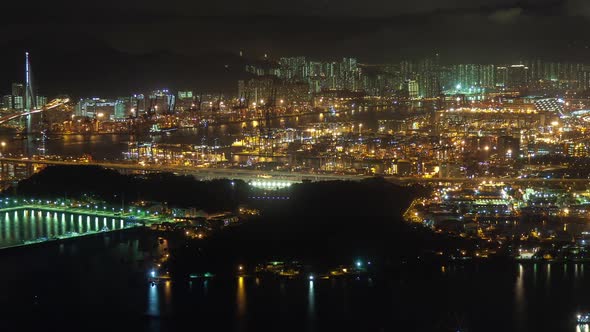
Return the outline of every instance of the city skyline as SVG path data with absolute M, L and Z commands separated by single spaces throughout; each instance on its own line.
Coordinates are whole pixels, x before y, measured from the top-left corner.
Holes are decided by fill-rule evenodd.
M 243 5 L 238 0 L 194 5 L 190 2 L 174 1 L 164 6 L 156 6 L 156 2 L 145 2 L 133 7 L 111 2 L 73 6 L 71 1 L 60 1 L 47 7 L 25 8 L 30 24 L 23 25 L 9 16 L 0 25 L 0 33 L 7 37 L 4 44 L 7 50 L 0 55 L 0 76 L 11 82 L 18 82 L 19 72 L 9 64 L 19 62 L 22 52 L 29 50 L 34 55 L 32 60 L 39 73 L 40 85 L 51 89 L 46 93 L 52 95 L 74 90 L 73 94 L 96 95 L 113 94 L 135 86 L 185 88 L 194 85 L 212 90 L 227 89 L 228 83 L 221 76 L 235 78 L 242 74 L 234 68 L 241 67 L 239 52 L 249 59 L 261 58 L 265 53 L 274 58 L 303 55 L 321 60 L 352 56 L 364 63 L 389 63 L 411 58 L 421 58 L 438 51 L 444 63 L 512 63 L 538 57 L 553 61 L 583 62 L 590 57 L 590 43 L 584 28 L 588 21 L 588 10 L 583 1 L 456 1 L 448 3 L 423 0 L 411 5 L 398 2 L 355 5 L 351 1 L 297 2 L 278 4 L 259 2 Z M 14 3 L 7 7 L 14 11 L 25 10 Z M 82 81 L 75 85 L 69 82 L 81 77 Z M 223 67 L 230 64 L 229 72 Z M 103 77 L 108 73 L 111 80 Z
M 37 4 L 13 1 L 2 7 L 0 67 L 0 266 L 4 268 L 0 285 L 0 309 L 7 314 L 1 325 L 6 331 L 189 331 L 437 331 L 590 331 L 590 76 L 590 1 L 586 0 L 226 0 L 209 1 L 179 0 L 55 0 Z
M 525 79 L 532 83 L 536 80 L 580 80 L 579 86 L 589 86 L 582 82 L 588 75 L 579 77 L 580 73 L 588 71 L 588 62 L 560 61 L 548 60 L 540 56 L 514 61 L 504 61 L 495 63 L 471 61 L 464 63 L 445 62 L 440 54 L 436 51 L 424 57 L 406 58 L 399 61 L 386 63 L 368 63 L 354 57 L 333 57 L 329 60 L 305 56 L 274 57 L 264 54 L 257 58 L 247 58 L 241 51 L 225 59 L 230 61 L 218 62 L 217 70 L 217 82 L 204 86 L 196 80 L 185 79 L 175 79 L 174 72 L 162 72 L 159 79 L 153 79 L 147 83 L 138 79 L 138 76 L 125 75 L 125 85 L 111 84 L 107 87 L 101 85 L 100 76 L 88 90 L 84 84 L 68 88 L 56 88 L 50 84 L 46 87 L 47 79 L 42 76 L 47 73 L 47 63 L 41 59 L 33 62 L 41 66 L 41 77 L 42 93 L 52 96 L 65 95 L 73 95 L 79 98 L 102 97 L 114 98 L 118 96 L 148 92 L 154 90 L 171 88 L 172 91 L 191 91 L 197 94 L 222 94 L 228 97 L 240 97 L 240 91 L 236 87 L 236 82 L 252 79 L 257 76 L 275 76 L 283 80 L 293 80 L 286 77 L 284 61 L 301 61 L 305 68 L 306 78 L 300 77 L 296 81 L 312 84 L 307 79 L 309 71 L 309 76 L 318 76 L 318 70 L 323 71 L 326 64 L 336 64 L 347 59 L 354 61 L 355 68 L 362 69 L 362 75 L 384 75 L 398 80 L 398 87 L 405 79 L 416 79 L 415 74 L 422 72 L 427 68 L 444 77 L 436 78 L 442 82 L 441 91 L 459 85 L 466 87 L 493 87 L 495 78 L 501 74 L 484 74 L 483 68 L 487 66 L 494 72 L 503 67 L 509 68 L 524 65 L 526 69 Z M 13 81 L 4 80 L 4 95 L 13 90 L 12 85 L 23 83 L 22 70 Z M 366 88 L 351 86 L 332 86 L 327 89 L 334 89 L 369 92 Z M 310 93 L 316 93 L 325 87 L 310 88 Z M 111 73 L 106 71 L 101 78 L 108 78 Z M 212 73 L 209 68 L 204 70 L 205 76 Z M 15 62 L 24 64 L 22 57 Z M 437 65 L 428 64 L 430 60 L 435 61 Z M 106 66 L 105 70 L 109 71 L 115 68 Z M 571 85 L 570 89 L 581 90 Z M 184 57 L 185 62 L 191 59 Z M 119 76 L 123 73 L 112 73 Z M 38 86 L 35 93 L 39 93 Z M 483 83 L 487 80 L 492 83 Z

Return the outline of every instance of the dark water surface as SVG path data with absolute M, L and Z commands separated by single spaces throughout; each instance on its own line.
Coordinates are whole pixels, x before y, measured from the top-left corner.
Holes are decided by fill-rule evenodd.
M 19 249 L 8 249 L 0 252 L 1 281 L 0 286 L 0 325 L 3 331 L 43 330 L 58 331 L 116 330 L 141 331 L 374 331 L 456 331 L 459 327 L 466 331 L 576 331 L 575 312 L 590 309 L 590 264 L 529 264 L 504 267 L 483 263 L 412 268 L 393 276 L 343 280 L 273 280 L 244 277 L 199 279 L 149 285 L 146 278 L 150 262 L 159 249 L 155 237 L 141 230 L 126 230 L 117 233 L 103 234 L 94 237 Z

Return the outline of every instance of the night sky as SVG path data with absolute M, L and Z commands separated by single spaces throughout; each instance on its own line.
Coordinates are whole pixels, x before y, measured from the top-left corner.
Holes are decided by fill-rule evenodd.
M 582 0 L 547 1 L 473 0 L 414 0 L 410 1 L 356 0 L 310 0 L 288 1 L 266 0 L 227 0 L 205 1 L 192 0 L 94 1 L 90 3 L 70 0 L 60 0 L 28 7 L 4 7 L 4 14 L 0 28 L 3 38 L 0 67 L 0 93 L 8 92 L 10 83 L 22 76 L 22 53 L 26 48 L 32 52 L 34 71 L 40 92 L 46 94 L 69 93 L 75 95 L 111 95 L 158 87 L 206 89 L 212 92 L 231 89 L 236 84 L 232 81 L 242 75 L 243 61 L 237 55 L 241 49 L 247 58 L 257 58 L 266 53 L 273 57 L 303 55 L 319 59 L 334 59 L 346 56 L 358 57 L 361 62 L 379 63 L 394 62 L 410 57 L 419 57 L 438 52 L 446 63 L 471 62 L 514 62 L 532 57 L 582 61 L 590 57 L 590 1 Z

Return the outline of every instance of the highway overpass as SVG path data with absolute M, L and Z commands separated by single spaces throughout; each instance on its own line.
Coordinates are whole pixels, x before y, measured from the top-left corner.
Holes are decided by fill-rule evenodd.
M 371 176 L 357 175 L 317 174 L 277 171 L 266 171 L 245 169 L 227 168 L 213 168 L 163 165 L 147 165 L 143 166 L 138 164 L 110 162 L 82 162 L 66 161 L 44 160 L 36 160 L 12 158 L 0 158 L 0 168 L 4 169 L 3 164 L 13 164 L 24 165 L 30 168 L 31 176 L 34 165 L 73 165 L 98 166 L 125 172 L 167 172 L 179 174 L 191 175 L 200 180 L 225 179 L 240 179 L 248 182 L 253 181 L 265 181 L 300 182 L 305 180 L 314 181 L 347 180 L 356 181 L 368 178 Z
M 245 169 L 177 166 L 165 165 L 143 165 L 128 163 L 107 161 L 103 162 L 84 162 L 22 159 L 14 158 L 0 158 L 0 168 L 3 172 L 6 164 L 20 165 L 26 167 L 30 176 L 33 172 L 35 165 L 75 165 L 98 166 L 127 173 L 141 172 L 145 173 L 166 172 L 193 176 L 201 180 L 226 179 L 237 179 L 249 182 L 274 182 L 295 183 L 305 181 L 332 181 L 336 180 L 353 181 L 358 181 L 371 178 L 371 176 L 363 175 L 323 174 L 277 171 L 268 171 Z M 387 180 L 397 184 L 404 185 L 416 183 L 427 184 L 450 183 L 463 183 L 500 182 L 518 184 L 590 184 L 590 179 L 586 178 L 472 178 L 429 178 L 407 177 L 385 176 Z

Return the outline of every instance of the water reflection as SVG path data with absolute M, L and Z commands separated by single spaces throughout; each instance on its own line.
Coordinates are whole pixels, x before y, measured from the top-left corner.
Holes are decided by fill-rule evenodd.
M 14 235 L 15 241 L 19 242 L 21 241 L 20 230 L 20 222 L 19 217 L 17 211 L 15 211 L 14 214 Z
M 236 295 L 237 305 L 237 319 L 236 321 L 238 330 L 242 331 L 246 330 L 245 325 L 247 317 L 246 316 L 246 306 L 247 302 L 246 297 L 245 284 L 244 277 L 240 276 L 238 279 L 237 296 Z
M 546 287 L 550 285 L 551 277 L 551 263 L 547 263 L 546 268 Z
M 308 319 L 312 322 L 315 318 L 315 300 L 314 281 L 312 280 L 309 281 L 308 290 Z
M 5 222 L 5 230 L 4 232 L 5 236 L 4 238 L 6 239 L 11 237 L 10 232 L 10 227 L 11 223 L 7 222 L 6 224 Z M 9 216 L 8 211 L 5 215 L 5 220 L 9 220 Z
M 166 312 L 170 312 L 171 311 L 172 303 L 171 282 L 168 280 L 167 280 L 164 285 L 164 302 L 165 304 Z
M 518 264 L 518 273 L 515 285 L 515 309 L 518 319 L 519 326 L 519 330 L 525 330 L 524 327 L 525 321 L 524 321 L 526 309 L 526 302 L 524 285 L 524 281 L 525 273 L 523 264 Z
M 156 285 L 153 284 L 148 287 L 147 315 L 154 316 L 159 316 L 160 313 L 159 302 L 158 290 Z
M 105 225 L 113 225 L 107 229 L 112 230 L 121 229 L 125 227 L 123 220 L 104 217 L 101 222 L 95 216 L 95 222 L 91 224 L 90 216 L 86 215 L 86 224 L 82 223 L 83 215 L 72 214 L 65 212 L 52 212 L 23 209 L 0 214 L 0 248 L 25 244 L 31 241 L 38 241 L 50 239 L 57 237 L 70 236 L 78 234 L 83 234 L 91 231 L 95 232 L 103 230 Z M 74 222 L 75 217 L 79 222 Z M 116 221 L 120 220 L 120 224 Z
M 243 318 L 245 316 L 246 304 L 246 295 L 244 281 L 244 277 L 240 276 L 238 279 L 237 298 L 237 313 L 239 318 Z

